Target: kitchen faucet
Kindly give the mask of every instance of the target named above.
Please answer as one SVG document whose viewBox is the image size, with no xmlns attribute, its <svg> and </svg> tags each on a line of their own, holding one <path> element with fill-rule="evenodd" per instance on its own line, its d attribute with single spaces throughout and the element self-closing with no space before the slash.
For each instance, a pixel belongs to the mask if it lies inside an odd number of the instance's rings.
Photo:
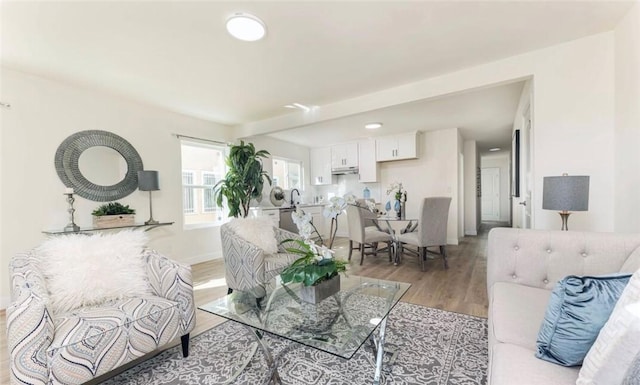
<svg viewBox="0 0 640 385">
<path fill-rule="evenodd" d="M 290 195 L 290 206 L 293 208 L 297 207 L 296 206 L 295 202 L 293 198 L 293 195 L 294 191 L 297 192 L 298 196 L 298 198 L 300 197 L 300 193 L 298 189 L 296 188 L 295 188 L 291 190 Z"/>
</svg>

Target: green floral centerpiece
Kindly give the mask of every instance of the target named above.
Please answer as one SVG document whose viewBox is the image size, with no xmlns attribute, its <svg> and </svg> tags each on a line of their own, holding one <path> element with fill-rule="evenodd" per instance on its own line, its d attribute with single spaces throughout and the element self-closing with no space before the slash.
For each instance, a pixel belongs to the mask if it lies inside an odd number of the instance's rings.
<svg viewBox="0 0 640 385">
<path fill-rule="evenodd" d="M 132 226 L 135 222 L 135 209 L 130 208 L 129 205 L 123 205 L 118 202 L 110 202 L 101 205 L 92 212 L 94 227 L 101 228 Z"/>
<path fill-rule="evenodd" d="M 303 240 L 297 239 L 286 239 L 281 243 L 294 246 L 285 248 L 289 253 L 296 254 L 301 256 L 288 267 L 283 270 L 280 275 L 283 284 L 296 283 L 302 283 L 301 299 L 306 302 L 317 303 L 339 291 L 339 273 L 346 271 L 347 261 L 334 259 L 334 251 L 323 245 L 318 245 L 311 240 L 311 235 L 317 231 L 311 220 L 311 215 L 299 209 L 292 213 L 292 218 L 298 229 Z"/>
</svg>

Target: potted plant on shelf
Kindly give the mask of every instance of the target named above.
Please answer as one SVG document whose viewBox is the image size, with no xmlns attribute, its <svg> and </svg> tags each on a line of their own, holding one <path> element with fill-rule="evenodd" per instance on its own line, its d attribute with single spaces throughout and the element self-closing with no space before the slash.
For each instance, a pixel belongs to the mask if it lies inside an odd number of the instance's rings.
<svg viewBox="0 0 640 385">
<path fill-rule="evenodd" d="M 281 243 L 293 243 L 295 247 L 289 247 L 285 249 L 291 253 L 302 256 L 281 272 L 280 276 L 283 284 L 296 283 L 302 283 L 300 296 L 303 301 L 316 304 L 340 291 L 339 273 L 346 271 L 347 262 L 333 258 L 333 250 L 323 245 L 318 245 L 309 239 L 314 230 L 311 220 L 311 215 L 305 214 L 301 211 L 297 211 L 292 214 L 293 219 L 299 230 L 304 240 L 294 239 L 285 240 Z"/>
<path fill-rule="evenodd" d="M 249 213 L 249 207 L 251 199 L 257 199 L 261 197 L 265 178 L 271 185 L 271 179 L 264 169 L 262 159 L 267 157 L 271 154 L 264 150 L 256 151 L 255 146 L 251 143 L 246 144 L 242 140 L 239 145 L 230 145 L 230 150 L 229 155 L 226 160 L 228 171 L 224 179 L 220 180 L 214 187 L 214 192 L 217 205 L 222 206 L 224 198 L 226 199 L 230 217 L 247 217 Z"/>
<path fill-rule="evenodd" d="M 135 224 L 135 209 L 130 208 L 128 204 L 125 206 L 118 202 L 110 202 L 101 205 L 92 212 L 94 227 L 100 228 L 115 227 L 130 226 Z"/>
</svg>

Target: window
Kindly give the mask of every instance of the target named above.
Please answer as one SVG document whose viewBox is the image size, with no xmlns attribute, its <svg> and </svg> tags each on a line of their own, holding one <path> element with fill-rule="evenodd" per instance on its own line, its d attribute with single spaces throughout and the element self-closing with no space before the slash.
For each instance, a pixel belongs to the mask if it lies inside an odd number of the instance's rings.
<svg viewBox="0 0 640 385">
<path fill-rule="evenodd" d="M 274 186 L 278 186 L 284 189 L 291 189 L 295 188 L 300 189 L 302 188 L 302 162 L 300 161 L 281 158 L 273 157 L 272 163 L 273 167 L 273 175 L 272 177 Z"/>
<path fill-rule="evenodd" d="M 215 145 L 193 141 L 182 140 L 181 144 L 182 160 L 182 178 L 184 223 L 186 228 L 220 224 L 227 218 L 224 209 L 216 205 L 213 188 L 216 183 L 222 179 L 226 173 L 225 158 L 225 145 Z"/>
<path fill-rule="evenodd" d="M 216 206 L 214 196 L 214 192 L 213 188 L 218 180 L 215 174 L 210 172 L 202 172 L 202 183 L 204 187 L 203 196 L 203 212 L 208 213 L 216 211 Z"/>
<path fill-rule="evenodd" d="M 195 198 L 194 193 L 195 192 L 193 184 L 194 184 L 194 173 L 191 171 L 182 171 L 183 196 L 183 210 L 184 214 L 191 214 L 195 213 L 194 202 Z"/>
</svg>

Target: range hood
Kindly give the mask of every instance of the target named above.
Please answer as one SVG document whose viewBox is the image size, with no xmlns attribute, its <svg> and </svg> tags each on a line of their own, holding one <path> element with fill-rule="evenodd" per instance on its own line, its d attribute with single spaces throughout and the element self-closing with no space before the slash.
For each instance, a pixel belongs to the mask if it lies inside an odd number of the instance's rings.
<svg viewBox="0 0 640 385">
<path fill-rule="evenodd" d="M 353 166 L 353 167 L 332 168 L 332 175 L 340 175 L 353 174 L 357 174 L 359 170 L 358 169 L 357 167 Z"/>
</svg>

